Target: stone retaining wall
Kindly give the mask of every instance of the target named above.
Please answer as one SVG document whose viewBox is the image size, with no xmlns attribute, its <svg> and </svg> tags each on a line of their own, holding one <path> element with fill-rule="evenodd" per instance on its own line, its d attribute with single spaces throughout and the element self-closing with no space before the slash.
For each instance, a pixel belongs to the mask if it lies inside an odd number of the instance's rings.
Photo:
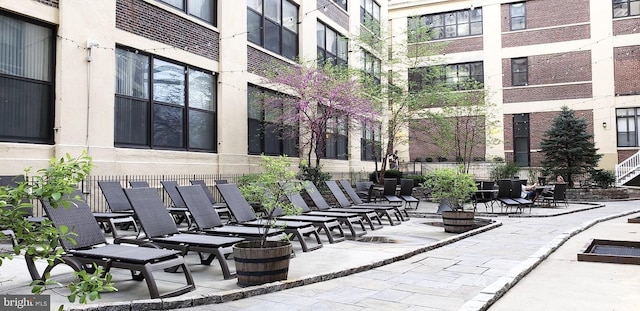
<svg viewBox="0 0 640 311">
<path fill-rule="evenodd" d="M 566 196 L 568 200 L 573 201 L 605 201 L 616 200 L 629 199 L 630 195 L 628 189 L 624 188 L 611 188 L 607 189 L 593 188 L 573 188 L 567 190 Z"/>
</svg>

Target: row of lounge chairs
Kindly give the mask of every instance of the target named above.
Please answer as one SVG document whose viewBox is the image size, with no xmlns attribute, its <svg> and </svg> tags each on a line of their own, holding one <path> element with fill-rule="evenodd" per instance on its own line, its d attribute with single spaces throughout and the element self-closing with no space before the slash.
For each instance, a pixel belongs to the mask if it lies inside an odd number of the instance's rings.
<svg viewBox="0 0 640 311">
<path fill-rule="evenodd" d="M 73 203 L 70 209 L 54 208 L 47 202 L 42 202 L 45 211 L 56 227 L 64 225 L 72 229 L 77 235 L 75 244 L 62 240 L 61 245 L 65 252 L 63 259 L 55 264 L 64 263 L 77 271 L 84 269 L 92 271 L 92 262 L 105 267 L 108 272 L 110 268 L 131 269 L 133 280 L 146 280 L 151 298 L 176 296 L 195 289 L 193 278 L 183 258 L 189 252 L 198 252 L 201 264 L 208 265 L 217 259 L 225 279 L 234 277 L 226 261 L 231 252 L 231 246 L 243 240 L 261 238 L 267 221 L 258 217 L 251 206 L 242 196 L 236 184 L 219 184 L 215 185 L 226 204 L 217 203 L 204 182 L 195 181 L 189 186 L 179 186 L 174 182 L 163 182 L 163 186 L 173 202 L 173 206 L 168 210 L 156 189 L 147 187 L 135 187 L 123 189 L 119 181 L 100 181 L 99 186 L 111 210 L 109 213 L 92 213 L 87 203 L 80 199 L 77 193 L 69 198 Z M 269 238 L 278 239 L 284 234 L 291 234 L 294 239 L 299 241 L 304 252 L 322 248 L 320 233 L 324 233 L 330 243 L 339 243 L 347 238 L 355 239 L 367 233 L 367 229 L 375 230 L 383 227 L 383 221 L 395 226 L 409 217 L 405 209 L 399 204 L 374 204 L 362 202 L 348 182 L 341 180 L 342 190 L 336 181 L 328 181 L 326 185 L 341 206 L 334 208 L 328 204 L 313 183 L 304 181 L 304 187 L 316 206 L 317 210 L 311 210 L 299 193 L 290 195 L 288 199 L 305 213 L 298 216 L 278 215 L 278 228 L 269 229 Z M 186 280 L 186 285 L 160 294 L 152 273 L 159 270 L 174 271 L 181 270 Z M 42 275 L 38 271 L 32 257 L 26 256 L 29 272 L 34 280 L 44 278 L 55 265 L 48 266 Z M 116 233 L 118 225 L 122 226 L 130 222 L 137 233 L 132 236 L 121 236 Z M 114 231 L 114 244 L 108 244 L 99 226 L 100 222 L 108 224 L 103 228 Z M 181 231 L 176 224 L 181 220 L 187 221 L 187 228 Z M 225 215 L 230 223 L 224 224 L 219 214 Z M 122 244 L 136 244 L 144 249 Z M 342 189 L 347 193 L 353 202 L 349 201 Z M 140 238 L 140 231 L 144 231 L 144 237 Z M 143 183 L 136 186 L 149 186 Z"/>
</svg>

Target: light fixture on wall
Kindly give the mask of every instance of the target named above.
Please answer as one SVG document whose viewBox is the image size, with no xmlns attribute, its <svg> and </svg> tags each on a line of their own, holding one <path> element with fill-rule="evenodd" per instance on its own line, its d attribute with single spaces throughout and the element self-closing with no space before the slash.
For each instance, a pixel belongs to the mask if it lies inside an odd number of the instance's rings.
<svg viewBox="0 0 640 311">
<path fill-rule="evenodd" d="M 603 128 L 606 128 L 607 126 L 607 122 L 603 122 L 602 124 Z"/>
</svg>

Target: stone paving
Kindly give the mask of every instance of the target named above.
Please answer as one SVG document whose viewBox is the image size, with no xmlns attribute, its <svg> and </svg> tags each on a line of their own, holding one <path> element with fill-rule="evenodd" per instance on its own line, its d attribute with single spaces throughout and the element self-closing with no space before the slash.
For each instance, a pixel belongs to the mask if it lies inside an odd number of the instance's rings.
<svg viewBox="0 0 640 311">
<path fill-rule="evenodd" d="M 489 227 L 461 236 L 444 233 L 441 228 L 425 224 L 438 219 L 429 219 L 436 208 L 435 204 L 422 203 L 418 214 L 429 218 L 412 217 L 412 221 L 371 232 L 367 235 L 385 237 L 398 243 L 367 243 L 351 241 L 328 245 L 317 251 L 306 253 L 298 252 L 287 281 L 279 284 L 253 288 L 238 288 L 234 280 L 222 281 L 216 267 L 191 266 L 198 286 L 197 291 L 169 299 L 144 299 L 149 295 L 139 282 L 120 281 L 117 285 L 121 292 L 104 294 L 101 301 L 85 307 L 66 303 L 66 307 L 95 310 L 149 310 L 178 308 L 201 305 L 180 310 L 352 310 L 484 310 L 572 236 L 599 222 L 627 214 L 640 212 L 635 201 L 608 202 L 598 205 L 571 204 L 567 209 L 534 208 L 530 215 L 528 211 L 521 215 L 484 215 L 497 222 Z M 0 270 L 0 293 L 28 293 L 28 280 L 21 271 L 25 269 L 18 259 L 4 264 Z M 48 292 L 58 304 L 64 303 L 64 288 Z M 164 273 L 161 280 L 170 284 L 176 275 Z"/>
<path fill-rule="evenodd" d="M 345 277 L 305 286 L 220 304 L 181 309 L 186 311 L 205 310 L 406 310 L 484 310 L 496 299 L 570 237 L 601 221 L 640 211 L 635 201 L 620 202 L 605 202 L 603 207 L 551 217 L 497 217 L 503 225 L 491 230 L 395 263 Z"/>
</svg>

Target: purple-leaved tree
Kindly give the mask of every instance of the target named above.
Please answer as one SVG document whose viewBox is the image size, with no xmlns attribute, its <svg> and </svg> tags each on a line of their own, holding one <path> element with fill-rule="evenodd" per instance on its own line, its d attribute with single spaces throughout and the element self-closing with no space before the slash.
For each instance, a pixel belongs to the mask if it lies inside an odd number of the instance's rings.
<svg viewBox="0 0 640 311">
<path fill-rule="evenodd" d="M 302 64 L 297 66 L 280 66 L 268 71 L 266 81 L 273 89 L 281 90 L 292 96 L 269 97 L 264 100 L 265 110 L 270 110 L 272 120 L 288 128 L 298 127 L 300 132 L 292 131 L 284 131 L 289 138 L 299 137 L 299 149 L 301 155 L 306 153 L 306 159 L 311 167 L 312 155 L 315 155 L 315 167 L 319 167 L 326 150 L 327 136 L 327 127 L 336 127 L 340 130 L 347 126 L 352 130 L 358 130 L 369 121 L 380 119 L 380 110 L 363 87 L 356 74 L 346 68 L 327 66 L 319 68 Z"/>
</svg>

